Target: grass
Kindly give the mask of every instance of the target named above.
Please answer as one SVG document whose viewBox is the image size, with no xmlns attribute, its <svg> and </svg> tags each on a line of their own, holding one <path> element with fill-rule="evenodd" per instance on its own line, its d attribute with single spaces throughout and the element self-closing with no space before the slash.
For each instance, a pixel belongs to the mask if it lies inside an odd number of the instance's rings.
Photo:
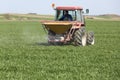
<svg viewBox="0 0 120 80">
<path fill-rule="evenodd" d="M 38 22 L 27 21 L 23 22 L 15 21 L 9 22 L 11 21 L 1 21 L 0 24 L 0 79 L 3 80 L 119 80 L 120 78 L 120 47 L 120 21 L 99 21 L 89 20 L 85 23 L 87 23 L 87 30 L 91 30 L 95 32 L 95 45 L 91 46 L 81 47 L 77 47 L 72 45 L 56 46 L 49 46 L 45 43 L 47 43 L 47 38 L 46 40 L 47 35 L 42 28 L 40 23 Z"/>
</svg>

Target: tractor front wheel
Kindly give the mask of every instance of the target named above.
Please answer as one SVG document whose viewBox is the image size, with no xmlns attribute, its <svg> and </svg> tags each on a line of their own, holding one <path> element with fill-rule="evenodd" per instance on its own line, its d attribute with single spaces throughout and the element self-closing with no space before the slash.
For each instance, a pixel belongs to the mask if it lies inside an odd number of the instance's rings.
<svg viewBox="0 0 120 80">
<path fill-rule="evenodd" d="M 94 37 L 94 33 L 92 32 L 88 32 L 87 35 L 87 44 L 90 45 L 94 45 L 95 42 Z"/>
</svg>

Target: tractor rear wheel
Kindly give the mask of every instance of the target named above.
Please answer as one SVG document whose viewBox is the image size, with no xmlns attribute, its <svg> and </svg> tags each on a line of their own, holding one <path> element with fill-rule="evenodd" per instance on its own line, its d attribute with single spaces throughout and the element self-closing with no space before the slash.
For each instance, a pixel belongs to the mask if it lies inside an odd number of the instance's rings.
<svg viewBox="0 0 120 80">
<path fill-rule="evenodd" d="M 82 27 L 74 33 L 74 44 L 78 46 L 85 46 L 86 44 L 86 39 L 87 41 L 86 36 L 87 36 L 85 30 L 85 29 L 86 28 Z"/>
<path fill-rule="evenodd" d="M 87 35 L 87 45 L 94 45 L 94 33 L 92 32 L 88 32 Z"/>
</svg>

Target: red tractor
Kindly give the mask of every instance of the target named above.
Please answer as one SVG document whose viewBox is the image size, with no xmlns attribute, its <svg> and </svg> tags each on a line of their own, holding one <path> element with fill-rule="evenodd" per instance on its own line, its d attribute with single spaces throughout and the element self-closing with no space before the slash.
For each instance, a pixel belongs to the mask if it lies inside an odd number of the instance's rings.
<svg viewBox="0 0 120 80">
<path fill-rule="evenodd" d="M 58 44 L 56 45 L 61 44 L 73 44 L 78 46 L 93 45 L 94 43 L 94 33 L 92 32 L 86 32 L 85 29 L 85 20 L 83 14 L 83 9 L 82 7 L 74 6 L 60 6 L 53 9 L 56 11 L 55 20 L 53 21 L 41 21 L 42 24 L 45 29 L 47 30 L 48 34 L 48 43 L 51 44 L 55 45 Z M 54 5 L 53 6 L 54 8 Z"/>
</svg>

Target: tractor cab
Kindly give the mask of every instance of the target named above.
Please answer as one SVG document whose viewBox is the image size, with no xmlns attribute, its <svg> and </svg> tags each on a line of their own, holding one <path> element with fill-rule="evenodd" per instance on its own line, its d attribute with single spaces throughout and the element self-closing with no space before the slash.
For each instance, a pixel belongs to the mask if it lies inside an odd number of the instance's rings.
<svg viewBox="0 0 120 80">
<path fill-rule="evenodd" d="M 83 10 L 82 12 L 83 8 L 75 6 L 72 7 L 56 7 L 55 11 L 56 9 L 56 13 L 55 20 L 58 21 L 80 21 L 82 24 L 84 21 L 83 14 Z M 67 13 L 68 16 L 64 17 Z M 66 18 L 71 18 L 69 19 Z"/>
</svg>

